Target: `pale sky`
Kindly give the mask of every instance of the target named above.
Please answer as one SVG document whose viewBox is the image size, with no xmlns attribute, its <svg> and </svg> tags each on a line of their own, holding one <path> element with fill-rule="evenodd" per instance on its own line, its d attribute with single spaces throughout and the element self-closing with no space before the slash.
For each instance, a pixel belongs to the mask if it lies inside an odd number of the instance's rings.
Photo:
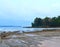
<svg viewBox="0 0 60 47">
<path fill-rule="evenodd" d="M 32 20 L 36 17 L 44 18 L 48 16 L 49 17 L 59 16 L 60 14 L 60 0 L 0 0 L 0 25 L 14 25 L 25 26 L 29 26 L 32 24 L 30 23 L 34 21 Z"/>
</svg>

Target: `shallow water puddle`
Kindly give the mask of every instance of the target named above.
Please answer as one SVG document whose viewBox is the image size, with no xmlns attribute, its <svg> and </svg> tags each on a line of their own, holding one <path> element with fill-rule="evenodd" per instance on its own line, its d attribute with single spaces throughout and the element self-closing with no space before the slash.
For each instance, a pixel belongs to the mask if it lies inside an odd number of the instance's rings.
<svg viewBox="0 0 60 47">
<path fill-rule="evenodd" d="M 24 34 L 27 36 L 37 36 L 39 35 L 31 34 Z"/>
</svg>

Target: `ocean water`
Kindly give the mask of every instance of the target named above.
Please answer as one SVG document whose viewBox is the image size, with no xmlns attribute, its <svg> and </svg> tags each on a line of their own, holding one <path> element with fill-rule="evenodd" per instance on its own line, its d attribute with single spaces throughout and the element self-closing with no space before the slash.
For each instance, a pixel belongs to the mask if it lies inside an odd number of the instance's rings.
<svg viewBox="0 0 60 47">
<path fill-rule="evenodd" d="M 60 28 L 28 28 L 16 27 L 0 27 L 0 32 L 7 31 L 5 32 L 12 31 L 23 31 L 27 32 L 32 31 L 40 31 L 46 29 L 60 29 Z"/>
</svg>

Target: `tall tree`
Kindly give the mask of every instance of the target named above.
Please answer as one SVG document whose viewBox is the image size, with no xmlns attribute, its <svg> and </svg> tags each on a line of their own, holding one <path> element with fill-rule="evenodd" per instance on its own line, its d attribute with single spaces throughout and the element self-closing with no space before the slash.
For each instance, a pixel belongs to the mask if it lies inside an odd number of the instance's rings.
<svg viewBox="0 0 60 47">
<path fill-rule="evenodd" d="M 43 19 L 43 22 L 46 27 L 50 26 L 51 22 L 50 24 L 51 20 L 49 17 L 47 17 Z"/>
<path fill-rule="evenodd" d="M 42 19 L 40 18 L 35 18 L 34 23 L 32 23 L 32 26 L 39 27 L 42 25 Z"/>
</svg>

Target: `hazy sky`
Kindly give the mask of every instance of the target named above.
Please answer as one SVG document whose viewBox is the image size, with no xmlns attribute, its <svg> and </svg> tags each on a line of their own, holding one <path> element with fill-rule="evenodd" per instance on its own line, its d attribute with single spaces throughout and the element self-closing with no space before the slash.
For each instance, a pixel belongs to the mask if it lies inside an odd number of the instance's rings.
<svg viewBox="0 0 60 47">
<path fill-rule="evenodd" d="M 36 17 L 40 17 L 43 18 L 47 16 L 50 17 L 52 17 L 60 15 L 60 0 L 0 0 L 0 25 L 14 25 L 27 26 L 32 24 L 30 23 L 34 21 L 32 20 Z"/>
</svg>

